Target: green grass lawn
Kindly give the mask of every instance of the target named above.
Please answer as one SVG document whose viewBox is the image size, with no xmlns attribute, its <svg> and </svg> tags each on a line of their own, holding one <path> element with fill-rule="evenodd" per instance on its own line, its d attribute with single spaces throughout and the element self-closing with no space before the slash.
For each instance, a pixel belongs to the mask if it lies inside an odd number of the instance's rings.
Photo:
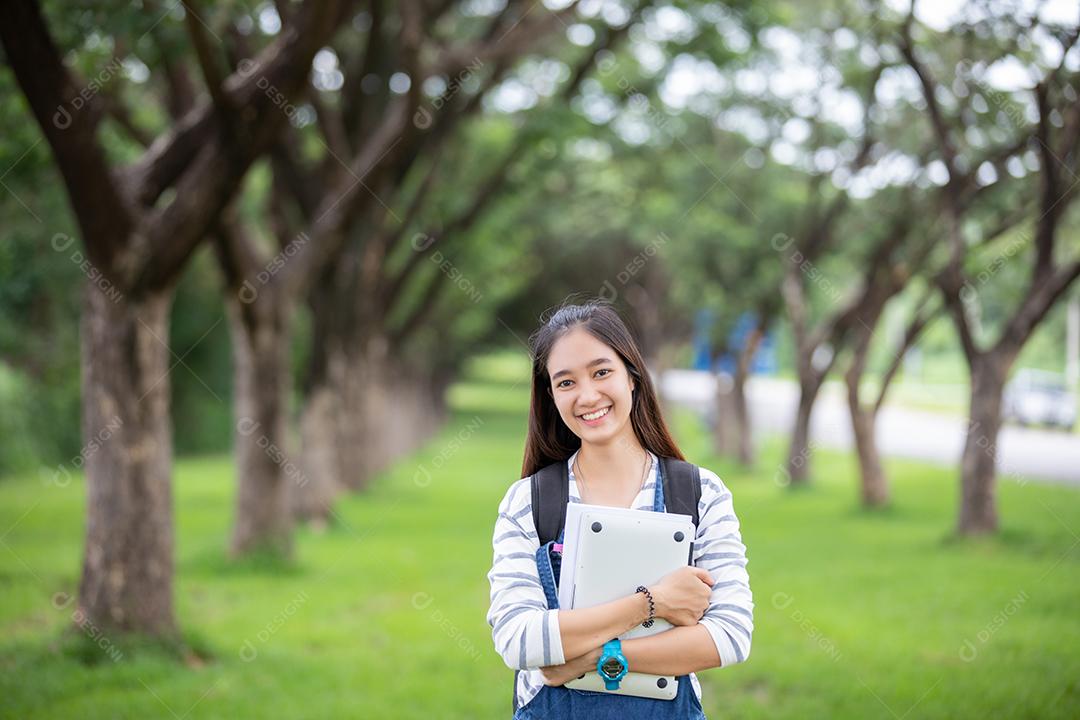
<svg viewBox="0 0 1080 720">
<path fill-rule="evenodd" d="M 191 650 L 182 659 L 148 644 L 119 644 L 119 662 L 89 641 L 64 635 L 72 610 L 57 593 L 75 594 L 80 568 L 85 488 L 80 477 L 64 488 L 46 484 L 35 476 L 0 480 L 0 715 L 6 718 L 509 718 L 512 674 L 493 649 L 486 617 L 491 534 L 499 499 L 519 474 L 529 387 L 513 383 L 514 373 L 490 373 L 498 382 L 461 384 L 453 390 L 454 419 L 427 448 L 388 471 L 363 495 L 341 499 L 338 522 L 324 533 L 299 532 L 295 565 L 253 562 L 232 565 L 225 558 L 234 487 L 229 457 L 180 460 L 175 471 L 177 612 Z M 890 512 L 866 513 L 857 508 L 853 460 L 837 452 L 815 455 L 813 488 L 793 493 L 773 483 L 780 443 L 768 443 L 756 471 L 743 471 L 712 456 L 692 418 L 678 417 L 677 432 L 690 458 L 717 471 L 733 491 L 750 560 L 748 568 L 756 602 L 754 647 L 747 663 L 700 673 L 709 718 L 1076 718 L 1080 710 L 1080 493 L 1069 488 L 1008 483 L 999 488 L 1003 533 L 996 539 L 958 542 L 950 537 L 957 495 L 954 473 L 911 462 L 890 462 L 896 501 Z M 431 473 L 429 485 L 413 481 L 420 463 Z"/>
</svg>

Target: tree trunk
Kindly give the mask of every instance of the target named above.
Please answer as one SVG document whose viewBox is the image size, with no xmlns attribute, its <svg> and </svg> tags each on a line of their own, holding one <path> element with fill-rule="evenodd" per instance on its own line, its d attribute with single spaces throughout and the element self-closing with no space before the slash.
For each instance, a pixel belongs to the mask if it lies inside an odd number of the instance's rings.
<svg viewBox="0 0 1080 720">
<path fill-rule="evenodd" d="M 996 476 L 996 444 L 1001 424 L 1001 410 L 1003 387 L 1011 362 L 1006 354 L 992 351 L 981 355 L 971 366 L 971 392 L 968 431 L 961 462 L 961 495 L 957 529 L 960 534 L 969 535 L 993 533 L 998 529 L 995 480 Z"/>
<path fill-rule="evenodd" d="M 849 385 L 849 408 L 852 422 L 853 432 L 860 469 L 861 500 L 864 507 L 883 507 L 890 503 L 890 488 L 881 461 L 875 438 L 877 413 L 871 408 L 865 408 L 860 405 L 856 389 L 854 395 Z"/>
<path fill-rule="evenodd" d="M 385 342 L 382 338 L 366 339 L 357 338 L 345 353 L 346 365 L 341 377 L 340 396 L 342 400 L 341 431 L 339 438 L 339 451 L 345 486 L 355 491 L 365 489 L 380 463 L 378 456 L 384 452 L 381 442 L 387 415 L 391 410 L 386 401 L 387 388 L 382 383 L 381 363 Z"/>
<path fill-rule="evenodd" d="M 845 375 L 849 413 L 851 420 L 860 473 L 861 502 L 864 507 L 871 508 L 887 506 L 890 501 L 889 485 L 881 461 L 876 441 L 876 423 L 879 405 L 875 403 L 866 408 L 861 401 L 860 386 L 867 362 L 872 334 L 871 326 L 867 325 L 858 332 L 858 338 L 853 347 L 851 364 Z M 880 391 L 882 399 L 890 377 L 887 373 Z M 878 317 L 875 313 L 873 320 L 875 326 Z M 906 351 L 906 344 L 900 355 Z"/>
<path fill-rule="evenodd" d="M 814 378 L 800 378 L 800 395 L 786 466 L 789 483 L 794 486 L 804 485 L 809 477 L 810 445 L 810 422 L 813 406 L 824 378 L 815 374 Z"/>
<path fill-rule="evenodd" d="M 264 549 L 287 557 L 291 552 L 291 519 L 288 506 L 287 483 L 307 484 L 304 477 L 288 454 L 288 404 L 290 381 L 288 314 L 282 303 L 267 288 L 250 304 L 231 297 L 227 299 L 234 360 L 235 451 L 238 482 L 235 523 L 231 548 L 233 556 Z"/>
<path fill-rule="evenodd" d="M 313 329 L 311 353 L 304 383 L 300 423 L 301 445 L 301 467 L 307 482 L 305 486 L 290 484 L 290 504 L 294 518 L 318 524 L 325 522 L 330 514 L 333 502 L 344 488 L 342 459 L 339 453 L 342 415 L 341 380 L 345 363 L 338 339 L 331 329 L 337 316 L 329 305 L 311 300 Z M 321 298 L 329 294 L 324 288 L 314 288 L 311 296 Z"/>
<path fill-rule="evenodd" d="M 753 464 L 755 456 L 753 433 L 745 387 L 746 377 L 736 376 L 732 390 L 732 399 L 734 406 L 734 416 L 736 425 L 738 442 L 737 447 L 737 458 L 741 465 L 748 466 Z"/>
<path fill-rule="evenodd" d="M 171 288 L 142 298 L 111 297 L 92 283 L 87 283 L 81 327 L 82 404 L 85 466 L 87 481 L 87 524 L 83 567 L 78 606 L 89 622 L 100 629 L 111 628 L 161 636 L 175 633 L 172 590 L 173 544 L 171 481 L 172 430 L 169 411 L 170 387 L 169 313 L 173 297 Z"/>
<path fill-rule="evenodd" d="M 657 349 L 654 355 L 646 356 L 646 364 L 653 374 L 655 391 L 662 415 L 667 423 L 671 424 L 675 410 L 663 389 L 663 384 L 666 373 L 670 370 L 673 364 L 670 358 L 670 350 L 661 347 Z"/>
<path fill-rule="evenodd" d="M 737 456 L 740 463 L 746 467 L 754 463 L 754 449 L 753 434 L 746 392 L 746 383 L 749 377 L 751 364 L 764 334 L 761 323 L 749 333 L 737 359 L 736 370 L 733 380 L 732 397 L 738 439 Z"/>
<path fill-rule="evenodd" d="M 426 378 L 417 377 L 392 365 L 388 353 L 388 345 L 381 334 L 375 333 L 352 352 L 346 354 L 347 364 L 341 376 L 339 395 L 342 399 L 339 450 L 346 486 L 354 490 L 364 490 L 374 476 L 402 456 L 414 450 L 433 435 L 443 418 L 439 401 L 433 397 L 432 387 Z"/>
<path fill-rule="evenodd" d="M 736 455 L 738 446 L 736 410 L 736 404 L 733 392 L 733 379 L 728 373 L 715 373 L 716 387 L 714 409 L 713 446 L 714 452 L 723 456 L 732 457 Z"/>
<path fill-rule="evenodd" d="M 329 383 L 320 383 L 310 391 L 302 409 L 300 421 L 301 447 L 300 465 L 306 483 L 302 486 L 295 483 L 289 483 L 290 503 L 293 517 L 319 525 L 324 524 L 330 515 L 333 502 L 339 493 L 340 472 L 337 439 L 340 404 L 337 394 Z"/>
</svg>

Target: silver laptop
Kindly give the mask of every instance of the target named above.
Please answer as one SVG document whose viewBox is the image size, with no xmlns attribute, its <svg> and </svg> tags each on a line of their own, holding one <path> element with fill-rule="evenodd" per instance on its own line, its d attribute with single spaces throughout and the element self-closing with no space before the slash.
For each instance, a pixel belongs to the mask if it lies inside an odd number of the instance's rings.
<svg viewBox="0 0 1080 720">
<path fill-rule="evenodd" d="M 667 574 L 689 563 L 694 530 L 691 516 L 575 503 L 568 503 L 563 559 L 560 574 L 560 607 L 576 609 L 603 604 L 634 593 L 638 585 L 651 586 Z M 592 672 L 565 684 L 569 688 L 670 700 L 678 694 L 676 677 L 636 673 L 632 669 L 621 681 L 618 690 L 608 691 L 598 673 Z M 618 637 L 623 641 L 665 631 L 673 627 L 665 620 L 657 617 L 649 629 L 639 625 Z"/>
</svg>

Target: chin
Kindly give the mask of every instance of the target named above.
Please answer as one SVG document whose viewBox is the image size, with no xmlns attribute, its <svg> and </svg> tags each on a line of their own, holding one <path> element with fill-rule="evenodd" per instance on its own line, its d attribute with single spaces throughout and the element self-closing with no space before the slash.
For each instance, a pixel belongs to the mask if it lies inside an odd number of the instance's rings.
<svg viewBox="0 0 1080 720">
<path fill-rule="evenodd" d="M 580 436 L 588 439 L 594 443 L 602 443 L 613 440 L 619 436 L 626 423 L 625 421 L 617 425 L 611 424 L 610 426 L 597 428 L 583 427 L 583 434 Z"/>
</svg>

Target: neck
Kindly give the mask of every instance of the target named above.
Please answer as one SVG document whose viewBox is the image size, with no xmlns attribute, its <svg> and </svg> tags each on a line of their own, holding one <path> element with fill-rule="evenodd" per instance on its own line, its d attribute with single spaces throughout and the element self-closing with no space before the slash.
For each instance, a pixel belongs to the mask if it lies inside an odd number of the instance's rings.
<svg viewBox="0 0 1080 720">
<path fill-rule="evenodd" d="M 590 443 L 583 441 L 577 457 L 577 463 L 586 477 L 586 482 L 597 488 L 605 486 L 611 488 L 632 487 L 636 488 L 640 484 L 647 452 L 630 427 L 629 432 L 604 444 Z"/>
</svg>

